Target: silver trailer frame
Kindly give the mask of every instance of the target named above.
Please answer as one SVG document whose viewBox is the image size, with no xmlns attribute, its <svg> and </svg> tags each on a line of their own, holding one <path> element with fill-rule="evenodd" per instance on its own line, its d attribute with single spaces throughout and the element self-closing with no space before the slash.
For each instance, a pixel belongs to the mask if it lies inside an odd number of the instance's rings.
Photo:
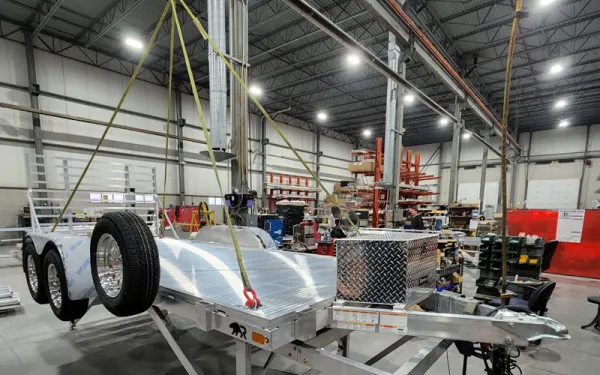
<svg viewBox="0 0 600 375">
<path fill-rule="evenodd" d="M 478 305 L 454 293 L 425 293 L 418 303 L 436 312 L 411 311 L 409 305 L 395 305 L 389 308 L 381 308 L 336 300 L 336 259 L 332 257 L 293 253 L 246 246 L 242 250 L 247 272 L 265 307 L 255 310 L 245 308 L 238 266 L 231 246 L 224 243 L 191 241 L 158 237 L 158 209 L 161 203 L 156 194 L 156 173 L 151 167 L 149 201 L 144 196 L 143 207 L 153 207 L 154 213 L 148 222 L 152 226 L 160 256 L 161 276 L 159 292 L 149 314 L 189 375 L 203 374 L 191 364 L 167 328 L 168 320 L 164 311 L 185 317 L 195 322 L 195 326 L 204 332 L 217 331 L 236 339 L 236 375 L 250 375 L 252 348 L 262 349 L 271 353 L 263 368 L 266 372 L 274 356 L 278 355 L 325 373 L 388 375 L 372 365 L 414 337 L 429 337 L 437 339 L 421 349 L 417 355 L 397 370 L 394 374 L 423 374 L 455 340 L 478 342 L 510 346 L 527 346 L 532 341 L 544 338 L 555 339 L 569 339 L 566 328 L 554 319 L 500 310 L 493 316 L 486 316 L 495 309 L 486 305 Z M 32 240 L 40 257 L 50 241 L 58 249 L 61 255 L 68 283 L 69 298 L 73 300 L 90 298 L 89 308 L 99 303 L 91 276 L 89 238 L 93 225 L 78 225 L 75 221 L 77 215 L 67 209 L 67 222 L 62 224 L 59 231 L 49 232 L 50 226 L 39 222 L 40 218 L 57 218 L 57 213 L 41 213 L 49 207 L 34 202 L 64 202 L 72 187 L 70 171 L 76 168 L 75 162 L 68 158 L 57 164 L 41 156 L 33 156 L 30 170 L 31 184 L 27 194 L 31 209 L 33 231 L 26 235 Z M 122 191 L 133 187 L 136 169 L 128 165 L 114 163 L 96 168 L 102 175 L 86 177 L 92 187 L 109 181 L 108 185 L 95 190 L 107 194 L 109 187 L 128 198 L 99 203 L 103 209 L 139 210 L 135 196 L 142 193 Z M 349 359 L 350 332 L 365 331 L 396 335 L 399 339 L 365 363 Z M 58 165 L 63 181 L 62 189 L 52 188 L 58 181 L 47 172 Z M 90 203 L 90 190 L 76 194 L 74 209 L 81 203 Z M 335 341 L 339 343 L 341 355 L 332 354 L 321 348 Z M 109 170 L 124 174 L 119 179 L 122 185 L 115 184 Z M 33 188 L 34 184 L 46 184 L 43 188 Z M 135 202 L 136 207 L 126 206 Z M 464 315 L 465 311 L 475 315 Z"/>
</svg>

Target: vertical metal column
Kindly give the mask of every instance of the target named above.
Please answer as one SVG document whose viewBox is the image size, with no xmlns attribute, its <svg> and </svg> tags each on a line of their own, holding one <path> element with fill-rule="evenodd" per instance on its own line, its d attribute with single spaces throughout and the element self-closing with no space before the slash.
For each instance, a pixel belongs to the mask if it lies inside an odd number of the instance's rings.
<svg viewBox="0 0 600 375">
<path fill-rule="evenodd" d="M 583 187 L 583 181 L 585 176 L 586 164 L 586 160 L 588 156 L 590 145 L 590 131 L 591 125 L 588 125 L 587 127 L 585 145 L 582 164 L 582 169 L 581 178 L 579 183 L 578 200 L 578 209 L 585 209 L 585 203 L 582 199 Z"/>
<path fill-rule="evenodd" d="M 316 154 L 315 163 L 316 161 L 315 167 L 316 165 L 315 171 L 316 175 L 320 180 L 320 164 L 322 152 L 321 151 L 321 132 L 320 127 L 317 127 L 316 138 Z M 315 204 L 318 208 L 319 196 L 319 192 L 317 192 L 316 195 L 316 202 Z"/>
<path fill-rule="evenodd" d="M 527 156 L 525 170 L 525 179 L 524 200 L 524 206 L 526 207 L 527 203 L 527 199 L 529 180 L 529 171 L 531 152 L 531 146 L 532 142 L 533 132 L 529 132 L 529 139 L 527 152 Z"/>
<path fill-rule="evenodd" d="M 264 208 L 268 207 L 268 195 L 267 182 L 266 159 L 266 152 L 268 141 L 266 134 L 266 118 L 263 116 L 261 119 L 261 136 L 260 140 L 261 144 L 261 166 L 262 172 L 261 170 L 262 180 L 262 207 Z"/>
<path fill-rule="evenodd" d="M 488 151 L 488 147 L 483 146 L 483 154 L 481 171 L 480 192 L 480 207 L 479 205 L 480 214 L 485 211 L 484 200 L 485 196 L 486 180 L 487 171 Z M 484 137 L 485 141 L 489 143 L 489 131 L 485 131 L 482 135 Z"/>
<path fill-rule="evenodd" d="M 242 193 L 248 193 L 247 169 L 248 155 L 248 125 L 249 121 L 248 110 L 248 100 L 246 91 L 243 87 L 231 73 L 230 76 L 230 105 L 232 129 L 232 148 L 237 157 L 231 160 L 231 177 L 232 187 Z M 231 57 L 231 62 L 236 72 L 247 84 L 248 72 L 247 66 L 248 54 L 248 9 L 246 1 L 238 0 L 233 0 L 229 2 L 229 45 Z"/>
<path fill-rule="evenodd" d="M 63 163 L 63 176 L 65 191 L 65 199 L 68 199 L 68 194 L 69 194 L 71 190 L 70 185 L 70 178 L 69 173 L 68 160 L 64 158 Z M 72 209 L 68 208 L 65 214 L 66 214 L 67 218 L 69 232 L 73 230 L 73 216 Z"/>
<path fill-rule="evenodd" d="M 403 135 L 404 102 L 399 99 L 396 102 L 397 109 L 396 110 L 396 119 L 394 135 L 395 139 L 393 152 L 394 156 L 393 161 L 393 183 L 396 190 L 391 193 L 391 198 L 390 203 L 394 211 L 394 221 L 396 222 L 402 220 L 401 211 L 396 211 L 396 207 L 398 203 L 399 197 L 397 186 L 400 184 L 400 173 L 402 153 Z M 402 78 L 405 78 L 406 72 L 406 62 L 399 62 L 398 71 Z M 402 97 L 405 89 L 397 88 L 398 98 Z"/>
<path fill-rule="evenodd" d="M 396 191 L 397 187 L 393 185 L 393 172 L 396 167 L 393 162 L 395 156 L 393 152 L 395 148 L 396 139 L 394 130 L 396 126 L 397 116 L 398 86 L 395 81 L 388 79 L 387 86 L 386 112 L 385 123 L 384 147 L 385 151 L 384 156 L 383 185 L 389 187 L 391 191 Z M 400 57 L 400 50 L 396 43 L 396 39 L 394 34 L 390 32 L 388 44 L 388 66 L 395 71 L 397 71 Z"/>
<path fill-rule="evenodd" d="M 28 89 L 31 107 L 35 109 L 40 109 L 38 95 L 39 97 L 39 86 L 37 82 L 37 76 L 35 62 L 35 56 L 34 52 L 33 41 L 29 32 L 25 32 L 26 50 L 26 59 L 29 88 Z M 37 113 L 32 113 L 32 122 L 34 145 L 36 155 L 43 155 L 43 150 L 40 115 Z M 45 176 L 45 168 L 42 166 L 37 166 L 38 174 L 38 181 L 46 181 Z M 46 189 L 46 183 L 39 183 L 39 189 Z M 39 194 L 45 196 L 46 193 Z"/>
<path fill-rule="evenodd" d="M 184 147 L 183 140 L 179 139 L 177 143 L 178 145 L 178 167 L 179 189 L 179 198 L 178 205 L 184 205 L 185 201 L 185 171 L 184 167 L 185 163 L 184 156 Z M 182 114 L 182 95 L 180 90 L 178 89 L 175 96 L 176 114 L 176 120 L 177 124 L 176 128 L 177 136 L 179 137 L 183 137 L 183 128 L 185 124 Z"/>
<path fill-rule="evenodd" d="M 455 201 L 457 192 L 458 172 L 459 161 L 460 157 L 460 145 L 461 123 L 459 122 L 454 123 L 453 132 L 452 148 L 451 167 L 449 185 L 449 189 L 448 204 L 451 204 Z M 461 107 L 458 101 L 458 97 L 456 97 L 455 102 L 455 117 L 460 120 L 461 116 Z"/>
<path fill-rule="evenodd" d="M 240 340 L 236 340 L 236 375 L 251 375 L 251 352 L 252 346 Z"/>
</svg>

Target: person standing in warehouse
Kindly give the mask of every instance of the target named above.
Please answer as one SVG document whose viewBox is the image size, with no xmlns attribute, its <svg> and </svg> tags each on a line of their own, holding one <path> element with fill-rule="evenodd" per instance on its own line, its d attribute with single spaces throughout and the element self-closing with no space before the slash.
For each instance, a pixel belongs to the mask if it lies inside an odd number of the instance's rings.
<svg viewBox="0 0 600 375">
<path fill-rule="evenodd" d="M 409 209 L 408 212 L 411 217 L 410 220 L 411 225 L 411 229 L 416 230 L 423 230 L 425 229 L 424 224 L 421 213 L 415 209 Z"/>
</svg>

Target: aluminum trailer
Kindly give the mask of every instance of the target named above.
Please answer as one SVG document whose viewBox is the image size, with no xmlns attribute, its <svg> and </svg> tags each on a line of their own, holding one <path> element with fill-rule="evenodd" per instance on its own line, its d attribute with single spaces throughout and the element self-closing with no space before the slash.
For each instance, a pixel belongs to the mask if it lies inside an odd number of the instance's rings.
<svg viewBox="0 0 600 375">
<path fill-rule="evenodd" d="M 418 302 L 422 306 L 429 306 L 432 312 L 411 311 L 409 305 L 379 306 L 336 301 L 336 257 L 284 252 L 272 249 L 247 228 L 238 228 L 244 262 L 254 289 L 259 293 L 263 307 L 255 310 L 246 308 L 236 255 L 220 227 L 213 227 L 193 241 L 158 237 L 158 197 L 151 191 L 152 200 L 136 199 L 156 209 L 148 223 L 133 214 L 140 206 L 128 206 L 138 192 L 124 191 L 112 194 L 112 201 L 99 204 L 103 211 L 113 211 L 111 204 L 128 212 L 103 214 L 95 226 L 71 222 L 78 215 L 70 213 L 64 231 L 52 232 L 38 222 L 47 206 L 35 206 L 34 201 L 56 199 L 30 188 L 28 194 L 31 205 L 34 230 L 25 237 L 23 264 L 32 296 L 43 303 L 42 288 L 46 289 L 46 300 L 60 319 L 71 321 L 72 328 L 91 306 L 101 304 L 120 317 L 147 311 L 189 374 L 201 373 L 185 356 L 167 329 L 165 311 L 191 319 L 199 329 L 207 332 L 215 330 L 236 339 L 236 374 L 250 375 L 252 348 L 260 348 L 271 353 L 264 367 L 266 371 L 274 356 L 279 355 L 323 373 L 366 374 L 389 374 L 371 366 L 414 336 L 436 338 L 434 342 L 421 349 L 418 354 L 395 372 L 401 374 L 423 374 L 454 341 L 481 342 L 502 347 L 528 346 L 533 341 L 541 339 L 569 339 L 566 328 L 553 319 L 504 310 L 496 311 L 488 305 L 473 305 L 471 301 L 453 293 L 424 293 Z M 354 331 L 368 331 L 396 335 L 398 340 L 365 364 L 347 358 L 350 342 L 348 335 Z M 128 298 L 152 298 L 143 311 L 115 306 Z M 147 296 L 130 296 L 136 286 L 131 280 L 136 271 L 143 291 L 152 290 L 147 286 L 158 280 L 157 289 Z M 113 165 L 100 170 L 127 169 L 125 189 L 131 189 L 132 166 Z M 159 279 L 153 281 L 149 269 L 156 266 L 148 256 L 154 250 L 158 256 Z M 321 348 L 334 341 L 340 342 L 341 355 L 331 354 Z M 111 218 L 128 218 L 122 226 L 106 229 Z M 46 175 L 53 163 L 35 157 L 34 167 L 44 166 Z M 65 179 L 63 200 L 68 194 L 71 184 Z M 142 260 L 142 267 L 131 262 L 133 254 Z M 40 175 L 39 169 L 31 168 L 30 175 Z M 63 168 L 63 175 L 70 175 L 68 168 Z M 65 307 L 73 308 L 65 314 Z M 54 191 L 45 187 L 46 193 Z M 475 315 L 463 315 L 467 311 Z"/>
</svg>

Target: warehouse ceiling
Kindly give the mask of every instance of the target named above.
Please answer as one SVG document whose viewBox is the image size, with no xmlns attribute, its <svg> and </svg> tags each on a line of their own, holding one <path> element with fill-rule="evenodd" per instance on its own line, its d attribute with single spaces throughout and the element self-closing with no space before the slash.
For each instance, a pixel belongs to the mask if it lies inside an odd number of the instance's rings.
<svg viewBox="0 0 600 375">
<path fill-rule="evenodd" d="M 387 79 L 365 63 L 353 66 L 347 63 L 347 50 L 279 0 L 249 0 L 250 83 L 261 87 L 263 91 L 261 101 L 270 112 L 289 108 L 292 125 L 332 130 L 360 139 L 365 128 L 372 131 L 372 137 L 383 135 L 385 116 Z M 600 123 L 600 0 L 531 0 L 524 3 L 528 14 L 519 24 L 512 79 L 510 130 L 524 131 L 556 128 L 562 120 L 570 126 Z M 507 47 L 514 8 L 513 0 L 406 0 L 406 11 L 467 81 L 473 85 L 496 113 L 501 112 Z M 70 43 L 81 51 L 97 51 L 124 62 L 135 62 L 140 55 L 124 45 L 124 38 L 134 36 L 148 40 L 165 5 L 166 0 L 0 0 L 0 19 L 24 29 Z M 388 32 L 365 7 L 362 0 L 310 0 L 311 4 L 383 60 L 387 60 Z M 405 146 L 451 140 L 451 126 L 441 126 L 437 115 L 417 103 L 405 107 Z M 182 8 L 178 13 L 197 82 L 206 98 L 208 83 L 207 46 Z M 449 110 L 454 101 L 454 95 L 413 55 L 407 63 L 406 79 Z M 145 67 L 159 82 L 164 83 L 168 64 L 168 23 L 162 29 Z M 188 0 L 189 4 L 206 27 L 206 1 Z M 464 114 L 468 128 L 477 131 L 484 125 L 468 110 Z M 185 80 L 185 64 L 179 51 L 175 58 L 175 73 Z M 327 120 L 319 121 L 316 114 L 321 111 L 327 112 Z M 64 53 L 63 49 L 53 48 L 46 40 L 45 45 L 54 53 Z M 88 58 L 90 64 L 101 65 L 97 59 Z M 4 37 L 16 31 L 0 31 Z M 556 103 L 562 100 L 564 105 L 556 109 Z"/>
</svg>

